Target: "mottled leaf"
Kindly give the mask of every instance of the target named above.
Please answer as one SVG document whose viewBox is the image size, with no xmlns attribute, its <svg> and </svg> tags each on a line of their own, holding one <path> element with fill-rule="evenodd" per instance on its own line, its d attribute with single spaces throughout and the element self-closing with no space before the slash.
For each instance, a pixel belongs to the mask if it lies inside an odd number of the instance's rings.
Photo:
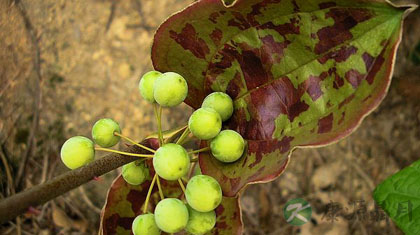
<svg viewBox="0 0 420 235">
<path fill-rule="evenodd" d="M 391 176 L 375 188 L 374 197 L 376 201 L 387 213 L 398 226 L 402 230 L 408 235 L 412 235 L 419 234 L 420 228 L 420 161 L 417 161 L 410 166 Z"/>
<path fill-rule="evenodd" d="M 152 58 L 155 69 L 162 71 L 174 71 L 183 75 L 188 82 L 190 92 L 185 102 L 194 108 L 199 108 L 206 95 L 214 91 L 224 91 L 234 99 L 235 109 L 233 117 L 225 123 L 225 127 L 238 131 L 247 140 L 248 146 L 245 154 L 239 161 L 232 164 L 222 164 L 206 154 L 201 154 L 200 163 L 203 173 L 211 175 L 218 179 L 226 196 L 235 196 L 246 184 L 272 180 L 283 172 L 289 161 L 289 155 L 295 147 L 321 146 L 334 142 L 350 134 L 367 114 L 377 107 L 386 94 L 391 78 L 396 51 L 400 41 L 402 22 L 406 14 L 416 6 L 396 7 L 383 1 L 325 0 L 236 0 L 228 8 L 219 0 L 202 0 L 194 3 L 184 10 L 174 15 L 161 25 L 155 36 L 152 52 Z"/>
<path fill-rule="evenodd" d="M 132 234 L 131 229 L 132 222 L 137 215 L 142 214 L 144 203 L 154 172 L 151 166 L 151 160 L 149 160 L 150 173 L 151 177 L 141 185 L 135 186 L 129 184 L 125 182 L 121 175 L 116 178 L 108 192 L 107 199 L 101 214 L 101 222 L 100 233 L 104 235 L 117 234 Z M 242 219 L 238 198 L 228 197 L 224 197 L 220 206 L 216 208 L 217 220 L 216 225 L 211 234 L 229 235 L 242 234 Z M 165 197 L 181 198 L 182 192 L 177 181 L 166 181 L 161 179 L 161 182 Z M 155 184 L 149 205 L 149 212 L 153 212 L 154 208 L 159 200 L 158 190 Z"/>
</svg>

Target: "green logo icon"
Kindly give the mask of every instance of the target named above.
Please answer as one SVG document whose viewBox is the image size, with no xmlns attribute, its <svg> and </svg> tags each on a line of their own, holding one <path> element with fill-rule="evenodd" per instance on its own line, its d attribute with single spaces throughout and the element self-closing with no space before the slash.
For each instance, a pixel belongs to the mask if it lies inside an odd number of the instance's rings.
<svg viewBox="0 0 420 235">
<path fill-rule="evenodd" d="M 300 198 L 296 198 L 296 199 L 289 200 L 285 205 L 283 210 L 284 216 L 287 222 L 292 225 L 296 226 L 300 226 L 306 223 L 310 220 L 312 213 L 312 209 L 309 203 L 305 200 Z"/>
</svg>

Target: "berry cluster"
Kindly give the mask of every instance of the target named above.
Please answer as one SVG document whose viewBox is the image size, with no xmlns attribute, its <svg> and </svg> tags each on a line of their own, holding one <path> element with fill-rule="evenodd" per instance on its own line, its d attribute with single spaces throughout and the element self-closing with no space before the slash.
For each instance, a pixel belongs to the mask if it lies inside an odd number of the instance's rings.
<svg viewBox="0 0 420 235">
<path fill-rule="evenodd" d="M 161 73 L 154 70 L 143 75 L 139 84 L 140 93 L 143 98 L 154 105 L 158 125 L 159 141 L 160 147 L 156 150 L 144 146 L 123 135 L 117 122 L 109 118 L 97 120 L 92 129 L 92 137 L 94 141 L 82 136 L 72 137 L 65 142 L 61 150 L 61 159 L 66 166 L 71 169 L 76 169 L 88 163 L 94 159 L 95 151 L 105 151 L 139 157 L 139 160 L 122 166 L 122 176 L 126 182 L 132 185 L 139 185 L 143 183 L 149 178 L 149 170 L 144 161 L 151 157 L 155 173 L 151 182 L 144 206 L 143 213 L 136 217 L 132 225 L 132 230 L 135 235 L 151 234 L 149 235 L 160 234 L 162 230 L 167 233 L 175 233 L 184 229 L 191 234 L 203 234 L 208 232 L 215 226 L 216 220 L 215 208 L 222 202 L 222 191 L 218 182 L 212 177 L 205 175 L 196 175 L 189 179 L 185 188 L 183 182 L 191 168 L 191 162 L 197 160 L 191 155 L 210 150 L 215 158 L 222 162 L 229 163 L 238 160 L 243 154 L 245 146 L 245 141 L 239 133 L 231 130 L 222 130 L 222 122 L 228 120 L 233 114 L 233 101 L 227 94 L 220 92 L 214 92 L 207 96 L 200 107 L 189 117 L 188 126 L 175 143 L 166 143 L 163 139 L 160 120 L 162 107 L 173 107 L 183 102 L 188 92 L 188 84 L 182 76 L 173 72 Z M 178 181 L 185 196 L 186 203 L 177 198 L 164 198 L 160 182 L 160 178 L 170 181 Z M 140 154 L 117 151 L 109 148 L 117 144 L 121 138 L 148 151 L 153 154 Z M 190 133 L 201 141 L 209 141 L 208 147 L 188 152 L 182 145 Z M 154 213 L 148 213 L 148 203 L 152 189 L 157 182 L 161 200 L 156 206 Z M 95 148 L 94 142 L 100 146 Z"/>
</svg>

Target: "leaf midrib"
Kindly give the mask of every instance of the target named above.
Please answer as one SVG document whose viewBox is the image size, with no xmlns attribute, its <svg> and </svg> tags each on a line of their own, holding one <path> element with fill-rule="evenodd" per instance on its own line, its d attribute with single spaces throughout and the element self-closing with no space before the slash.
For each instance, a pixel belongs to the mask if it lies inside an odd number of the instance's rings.
<svg viewBox="0 0 420 235">
<path fill-rule="evenodd" d="M 270 85 L 278 80 L 282 77 L 289 75 L 315 61 L 323 57 L 332 51 L 341 47 L 344 45 L 348 45 L 352 43 L 357 41 L 368 33 L 374 30 L 388 22 L 399 16 L 400 15 L 394 15 L 394 16 L 379 24 L 374 27 L 369 29 L 369 30 L 355 38 L 353 38 L 328 50 L 328 51 L 324 53 L 319 55 L 316 57 L 309 60 L 303 64 L 298 66 L 298 67 L 282 74 L 270 81 L 262 85 L 247 91 L 247 92 L 243 94 L 236 98 L 235 98 L 234 102 L 236 102 L 244 97 L 257 90 L 265 87 Z M 395 27 L 392 31 L 393 32 L 395 31 Z M 385 47 L 380 51 L 382 52 Z M 375 59 L 374 63 L 376 61 L 376 57 Z M 388 38 L 387 43 L 389 40 Z"/>
<path fill-rule="evenodd" d="M 314 59 L 311 60 L 299 67 L 280 76 L 278 77 L 280 78 L 286 75 L 288 75 L 309 64 L 327 54 L 332 50 L 336 49 L 341 46 L 351 44 L 349 43 L 354 42 L 356 41 L 362 37 L 367 33 L 371 31 L 393 19 L 400 15 L 395 15 L 395 16 L 377 25 L 373 28 L 372 28 L 364 34 L 360 35 L 360 36 L 348 41 L 333 48 L 332 48 L 327 52 Z M 259 89 L 272 84 L 273 83 L 279 79 L 277 78 L 263 85 L 253 89 L 235 99 L 234 102 L 239 102 L 239 100 L 253 92 Z M 292 127 L 286 132 L 284 132 L 282 136 L 286 136 L 287 132 L 288 134 L 299 127 Z M 302 125 L 306 125 L 314 122 L 318 120 L 316 119 L 311 119 L 313 120 L 303 123 L 302 124 Z M 364 81 L 369 74 L 372 68 L 373 67 L 371 67 L 364 77 L 363 81 Z M 328 109 L 329 111 L 332 110 L 338 106 L 338 104 L 335 104 Z M 260 140 L 252 140 L 255 141 L 261 141 L 274 140 L 272 139 L 264 139 Z M 391 35 L 395 33 L 395 29 L 398 27 L 395 27 L 392 31 Z M 373 64 L 376 62 L 378 57 L 377 56 L 373 62 Z M 383 47 L 381 51 L 382 52 L 387 47 Z M 386 41 L 389 42 L 390 38 Z M 275 139 L 279 139 L 281 137 L 277 138 Z"/>
</svg>

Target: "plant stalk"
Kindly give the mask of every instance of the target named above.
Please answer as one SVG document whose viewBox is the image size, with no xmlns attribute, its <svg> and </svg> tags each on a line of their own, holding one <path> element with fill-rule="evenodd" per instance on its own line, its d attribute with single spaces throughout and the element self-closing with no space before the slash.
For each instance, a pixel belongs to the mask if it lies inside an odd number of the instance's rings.
<svg viewBox="0 0 420 235">
<path fill-rule="evenodd" d="M 4 223 L 15 218 L 19 215 L 27 212 L 30 207 L 36 207 L 65 193 L 81 185 L 90 181 L 94 178 L 102 175 L 126 164 L 139 159 L 138 157 L 130 156 L 125 156 L 115 153 L 110 153 L 94 161 L 83 167 L 67 172 L 48 181 L 11 196 L 0 201 L 0 224 Z M 148 152 L 136 146 L 131 146 L 125 150 L 126 152 L 144 154 Z M 142 143 L 145 144 L 146 140 Z"/>
</svg>

